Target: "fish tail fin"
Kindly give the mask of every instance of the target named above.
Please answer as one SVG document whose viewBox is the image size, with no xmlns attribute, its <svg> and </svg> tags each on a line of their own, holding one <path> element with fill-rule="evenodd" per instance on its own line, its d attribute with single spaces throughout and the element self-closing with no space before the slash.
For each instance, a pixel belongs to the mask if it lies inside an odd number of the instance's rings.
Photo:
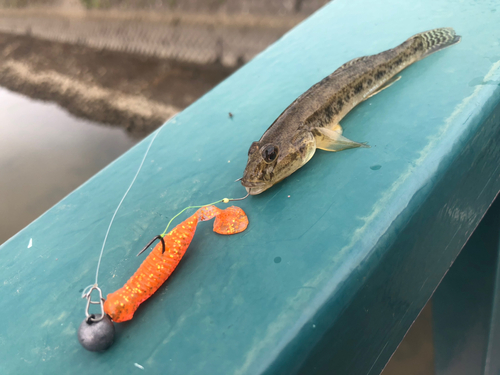
<svg viewBox="0 0 500 375">
<path fill-rule="evenodd" d="M 453 28 L 447 28 L 439 28 L 431 30 L 414 35 L 411 39 L 417 40 L 423 43 L 418 45 L 422 50 L 422 59 L 428 56 L 433 53 L 453 45 L 459 43 L 462 37 L 456 34 Z"/>
</svg>

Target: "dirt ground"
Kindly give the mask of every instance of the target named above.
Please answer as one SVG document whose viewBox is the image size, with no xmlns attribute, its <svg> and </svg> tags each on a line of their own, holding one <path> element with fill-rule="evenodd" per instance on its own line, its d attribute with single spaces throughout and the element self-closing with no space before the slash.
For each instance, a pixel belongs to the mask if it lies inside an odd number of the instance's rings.
<svg viewBox="0 0 500 375">
<path fill-rule="evenodd" d="M 26 35 L 0 34 L 0 85 L 33 98 L 55 101 L 74 115 L 98 122 L 125 127 L 128 131 L 137 136 L 143 136 L 155 129 L 167 119 L 193 102 L 237 69 L 223 66 L 217 63 L 201 65 L 193 63 L 177 62 L 150 56 L 143 56 L 116 51 L 102 50 L 81 45 L 42 40 Z"/>
</svg>

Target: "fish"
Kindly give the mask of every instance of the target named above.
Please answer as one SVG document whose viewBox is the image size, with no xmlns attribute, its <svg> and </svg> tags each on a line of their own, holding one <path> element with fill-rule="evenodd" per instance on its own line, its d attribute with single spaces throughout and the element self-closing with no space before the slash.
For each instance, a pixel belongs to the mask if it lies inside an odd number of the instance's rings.
<svg viewBox="0 0 500 375">
<path fill-rule="evenodd" d="M 316 149 L 337 152 L 353 148 L 368 148 L 368 144 L 353 141 L 343 136 L 343 129 L 339 123 L 354 107 L 392 85 L 402 77 L 397 74 L 410 65 L 436 52 L 460 42 L 461 37 L 456 34 L 453 28 L 438 28 L 414 35 L 398 46 L 378 54 L 356 58 L 344 64 L 327 77 L 317 83 L 291 103 L 271 125 L 257 142 L 252 143 L 248 152 L 248 159 L 243 175 L 240 181 L 250 195 L 258 195 L 284 179 L 303 166 L 314 156 Z"/>
</svg>

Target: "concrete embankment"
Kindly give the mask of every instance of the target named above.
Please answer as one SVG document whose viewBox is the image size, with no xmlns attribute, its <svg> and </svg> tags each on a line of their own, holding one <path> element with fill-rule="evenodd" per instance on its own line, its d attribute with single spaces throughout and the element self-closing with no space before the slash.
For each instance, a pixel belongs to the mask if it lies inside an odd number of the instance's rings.
<svg viewBox="0 0 500 375">
<path fill-rule="evenodd" d="M 36 99 L 55 101 L 74 115 L 94 121 L 123 127 L 133 135 L 142 137 L 158 127 L 167 119 L 190 104 L 234 71 L 235 69 L 216 64 L 207 64 L 203 65 L 179 62 L 127 53 L 102 50 L 75 44 L 46 41 L 27 36 L 0 33 L 0 86 Z"/>
<path fill-rule="evenodd" d="M 327 1 L 323 0 L 308 1 L 292 0 L 286 2 L 275 0 L 232 0 L 217 2 L 194 0 L 173 2 L 129 1 L 110 0 L 0 0 L 0 85 L 33 98 L 57 102 L 73 114 L 98 122 L 122 126 L 132 133 L 141 136 L 149 133 L 170 117 L 190 104 L 293 27 Z"/>
</svg>

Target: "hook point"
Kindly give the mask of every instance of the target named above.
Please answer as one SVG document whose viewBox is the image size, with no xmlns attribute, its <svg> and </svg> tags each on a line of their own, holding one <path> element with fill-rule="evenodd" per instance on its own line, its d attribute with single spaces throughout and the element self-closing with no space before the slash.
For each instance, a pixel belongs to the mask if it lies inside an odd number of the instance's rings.
<svg viewBox="0 0 500 375">
<path fill-rule="evenodd" d="M 162 254 L 164 254 L 165 250 L 165 243 L 163 238 L 161 235 L 157 235 L 137 254 L 137 256 L 141 255 L 144 251 L 146 251 L 149 246 L 155 241 L 158 239 L 160 239 L 162 244 Z"/>
</svg>

